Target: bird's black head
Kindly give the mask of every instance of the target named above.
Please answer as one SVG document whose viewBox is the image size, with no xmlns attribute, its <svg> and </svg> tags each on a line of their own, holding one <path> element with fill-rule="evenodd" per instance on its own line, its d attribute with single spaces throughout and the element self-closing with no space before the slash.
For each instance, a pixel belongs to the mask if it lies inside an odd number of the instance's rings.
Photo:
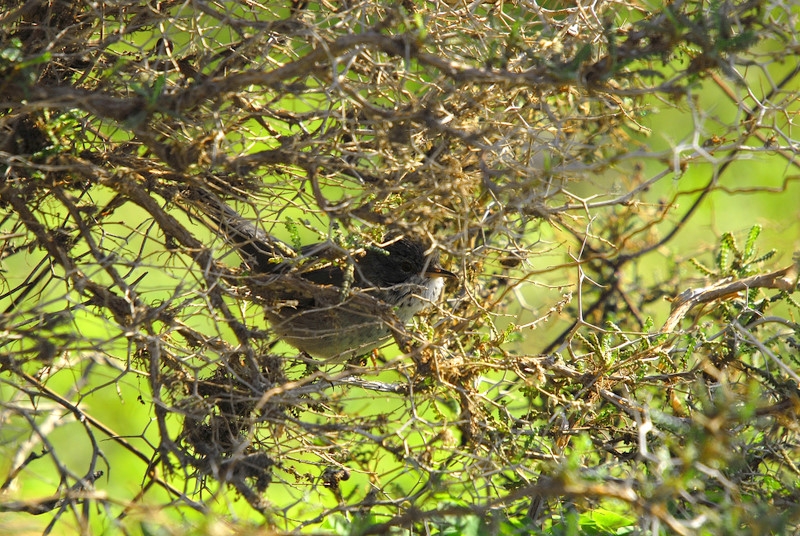
<svg viewBox="0 0 800 536">
<path fill-rule="evenodd" d="M 419 284 L 427 278 L 442 277 L 456 277 L 452 273 L 442 269 L 439 265 L 437 252 L 426 255 L 427 247 L 422 241 L 405 238 L 400 238 L 381 248 L 375 247 L 367 249 L 363 257 L 357 261 L 357 269 L 362 277 L 369 274 L 372 280 L 368 281 L 369 284 L 380 287 L 386 287 L 408 283 L 414 283 Z"/>
</svg>

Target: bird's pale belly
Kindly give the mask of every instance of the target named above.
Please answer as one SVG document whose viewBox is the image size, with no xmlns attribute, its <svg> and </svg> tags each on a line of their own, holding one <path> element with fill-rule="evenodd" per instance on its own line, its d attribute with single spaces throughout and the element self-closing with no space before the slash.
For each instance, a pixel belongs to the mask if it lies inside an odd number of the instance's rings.
<svg viewBox="0 0 800 536">
<path fill-rule="evenodd" d="M 382 300 L 366 293 L 355 293 L 345 299 L 334 302 L 324 297 L 318 299 L 315 307 L 306 307 L 301 310 L 290 306 L 266 308 L 265 314 L 276 334 L 294 347 L 318 359 L 334 362 L 342 362 L 365 354 L 387 342 L 391 338 L 393 322 L 395 329 L 400 329 L 416 314 L 438 299 L 444 285 L 442 279 L 429 279 L 426 285 L 414 285 L 413 293 L 408 287 L 383 289 L 381 293 Z M 398 303 L 394 308 L 388 303 Z M 397 296 L 400 291 L 406 296 Z"/>
</svg>

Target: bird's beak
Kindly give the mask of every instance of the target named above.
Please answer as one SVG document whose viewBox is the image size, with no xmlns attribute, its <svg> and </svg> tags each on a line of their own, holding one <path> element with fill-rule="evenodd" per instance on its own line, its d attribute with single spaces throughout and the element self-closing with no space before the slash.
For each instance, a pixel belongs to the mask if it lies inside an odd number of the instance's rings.
<svg viewBox="0 0 800 536">
<path fill-rule="evenodd" d="M 425 275 L 430 278 L 448 278 L 456 280 L 459 278 L 455 274 L 440 267 L 434 266 L 428 266 L 425 272 Z"/>
</svg>

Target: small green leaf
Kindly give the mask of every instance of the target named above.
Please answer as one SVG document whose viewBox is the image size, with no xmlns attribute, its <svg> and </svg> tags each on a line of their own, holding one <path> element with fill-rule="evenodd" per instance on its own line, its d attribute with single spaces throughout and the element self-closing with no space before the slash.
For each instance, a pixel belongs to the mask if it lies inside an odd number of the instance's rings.
<svg viewBox="0 0 800 536">
<path fill-rule="evenodd" d="M 152 107 L 156 104 L 159 97 L 163 92 L 164 88 L 166 85 L 166 76 L 162 74 L 157 77 L 153 85 L 152 90 L 149 96 L 149 103 Z"/>
<path fill-rule="evenodd" d="M 752 258 L 754 254 L 755 248 L 754 249 L 755 242 L 759 235 L 762 229 L 761 225 L 755 224 L 751 229 L 748 236 L 745 246 L 744 253 L 743 257 L 745 261 Z"/>
<path fill-rule="evenodd" d="M 726 273 L 729 268 L 729 259 L 731 251 L 735 251 L 736 249 L 735 239 L 729 231 L 723 234 L 720 243 L 720 248 L 717 260 L 717 266 L 722 273 Z"/>
</svg>

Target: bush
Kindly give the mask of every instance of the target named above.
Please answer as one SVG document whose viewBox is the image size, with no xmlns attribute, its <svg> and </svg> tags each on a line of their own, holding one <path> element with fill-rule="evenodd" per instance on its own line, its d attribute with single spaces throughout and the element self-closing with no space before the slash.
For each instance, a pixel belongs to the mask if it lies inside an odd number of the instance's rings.
<svg viewBox="0 0 800 536">
<path fill-rule="evenodd" d="M 363 534 L 787 533 L 798 529 L 798 262 L 797 143 L 793 127 L 799 76 L 796 10 L 784 4 L 746 1 L 594 4 L 458 2 L 346 3 L 76 3 L 55 1 L 9 3 L 0 18 L 2 264 L 0 383 L 4 526 L 63 534 L 135 530 L 173 534 L 258 531 Z M 201 207 L 211 197 L 293 248 L 324 241 L 349 282 L 333 292 L 353 296 L 353 259 L 397 235 L 424 237 L 459 280 L 448 282 L 443 298 L 405 327 L 376 300 L 376 316 L 390 323 L 394 338 L 379 351 L 343 364 L 320 362 L 279 341 L 264 318 L 265 298 L 253 269 Z M 290 269 L 272 272 L 268 284 L 287 289 L 306 284 Z M 274 260 L 293 265 L 286 247 Z"/>
</svg>

